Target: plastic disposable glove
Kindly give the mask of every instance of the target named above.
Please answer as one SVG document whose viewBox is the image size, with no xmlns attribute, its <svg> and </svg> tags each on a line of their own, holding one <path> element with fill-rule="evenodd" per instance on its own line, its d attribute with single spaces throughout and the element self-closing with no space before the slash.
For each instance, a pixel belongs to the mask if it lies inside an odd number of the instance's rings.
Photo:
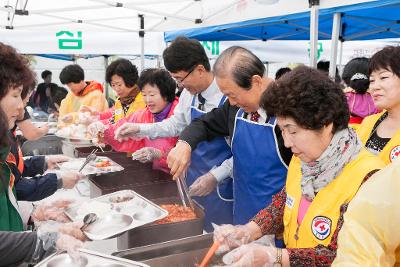
<svg viewBox="0 0 400 267">
<path fill-rule="evenodd" d="M 174 180 L 182 176 L 182 175 L 187 169 L 190 163 L 191 157 L 191 148 L 189 144 L 183 141 L 178 141 L 176 145 L 169 153 L 167 159 L 167 163 Z"/>
<path fill-rule="evenodd" d="M 223 256 L 223 261 L 227 266 L 234 267 L 273 267 L 274 263 L 276 259 L 277 252 L 275 247 L 264 246 L 257 244 L 247 244 L 239 247 L 230 252 Z"/>
<path fill-rule="evenodd" d="M 205 196 L 211 193 L 215 188 L 217 184 L 217 181 L 215 177 L 209 172 L 197 178 L 194 183 L 190 186 L 189 191 L 190 196 Z"/>
<path fill-rule="evenodd" d="M 94 116 L 99 115 L 99 113 L 96 109 L 96 108 L 90 106 L 82 105 L 79 110 L 79 112 L 84 113 L 90 113 L 90 115 Z"/>
<path fill-rule="evenodd" d="M 81 230 L 80 228 L 83 226 L 83 222 L 70 222 L 72 223 L 67 223 L 63 224 L 58 228 L 58 232 L 71 236 L 81 241 L 86 241 L 87 239 L 87 238 Z"/>
<path fill-rule="evenodd" d="M 100 133 L 104 133 L 104 132 L 108 127 L 106 125 L 99 121 L 97 121 L 92 123 L 88 126 L 87 131 L 92 137 L 96 138 L 99 132 Z"/>
<path fill-rule="evenodd" d="M 70 220 L 65 216 L 64 211 L 75 201 L 73 200 L 56 200 L 58 201 L 50 202 L 44 202 L 37 206 L 32 214 L 32 218 L 34 219 L 36 225 L 36 223 L 38 223 L 46 221 L 51 220 L 59 222 L 69 222 Z"/>
<path fill-rule="evenodd" d="M 99 116 L 97 115 L 91 115 L 91 113 L 87 112 L 82 113 L 81 111 L 79 114 L 78 112 L 78 116 L 77 123 L 79 124 L 88 125 L 94 122 L 99 120 Z"/>
<path fill-rule="evenodd" d="M 229 224 L 225 224 L 227 225 L 214 226 L 214 241 L 220 244 L 216 254 L 221 254 L 228 251 L 232 249 L 248 243 L 252 241 L 251 238 L 251 230 L 245 225 L 236 225 L 236 226 Z"/>
<path fill-rule="evenodd" d="M 69 161 L 71 158 L 66 156 L 60 155 L 53 155 L 51 156 L 46 156 L 47 168 L 47 169 L 51 170 L 56 168 L 57 166 L 58 168 L 58 164 Z"/>
<path fill-rule="evenodd" d="M 71 189 L 72 188 L 82 179 L 86 178 L 87 177 L 75 171 L 64 171 L 66 172 L 61 172 L 61 177 L 63 184 L 63 188 L 67 189 Z"/>
<path fill-rule="evenodd" d="M 56 241 L 56 245 L 57 249 L 61 250 L 65 250 L 69 253 L 67 254 L 76 253 L 77 250 L 83 246 L 83 242 L 78 240 L 75 238 L 69 235 L 61 234 L 59 234 L 57 239 Z"/>
<path fill-rule="evenodd" d="M 67 114 L 61 118 L 59 119 L 64 123 L 72 123 L 73 121 L 73 114 Z"/>
<path fill-rule="evenodd" d="M 117 129 L 116 129 L 114 138 L 118 141 L 120 142 L 125 141 L 131 139 L 139 138 L 139 139 L 141 138 L 136 135 L 140 132 L 140 128 L 138 124 L 134 123 L 124 123 Z"/>
<path fill-rule="evenodd" d="M 159 160 L 162 156 L 162 154 L 161 150 L 151 147 L 145 147 L 136 151 L 132 154 L 132 158 L 133 160 L 137 160 L 143 163 L 151 162 L 155 160 Z"/>
</svg>

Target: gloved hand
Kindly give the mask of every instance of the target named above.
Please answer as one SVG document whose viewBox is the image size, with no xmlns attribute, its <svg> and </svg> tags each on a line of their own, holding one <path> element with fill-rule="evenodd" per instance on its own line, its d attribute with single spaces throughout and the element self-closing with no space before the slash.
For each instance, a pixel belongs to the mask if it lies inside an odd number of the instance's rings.
<svg viewBox="0 0 400 267">
<path fill-rule="evenodd" d="M 217 251 L 217 254 L 221 254 L 232 249 L 248 243 L 252 241 L 251 238 L 251 230 L 245 225 L 236 225 L 236 226 L 229 224 L 218 226 L 216 224 L 214 227 L 214 242 L 219 243 L 220 245 Z"/>
<path fill-rule="evenodd" d="M 125 141 L 129 139 L 134 139 L 139 137 L 137 135 L 140 131 L 140 127 L 135 123 L 124 123 L 115 131 L 115 135 L 114 138 L 118 141 L 120 142 Z"/>
<path fill-rule="evenodd" d="M 69 254 L 72 253 L 76 252 L 77 250 L 83 246 L 83 242 L 78 240 L 73 237 L 69 235 L 61 234 L 59 234 L 57 239 L 56 241 L 56 245 L 57 249 L 62 250 L 66 250 Z"/>
<path fill-rule="evenodd" d="M 69 113 L 71 114 L 67 114 L 65 115 L 61 118 L 59 119 L 64 123 L 72 123 L 73 121 L 73 114 Z"/>
<path fill-rule="evenodd" d="M 155 160 L 159 160 L 162 156 L 162 154 L 161 150 L 151 147 L 145 147 L 136 151 L 132 154 L 132 158 L 133 160 L 137 160 L 143 163 L 151 162 Z"/>
<path fill-rule="evenodd" d="M 87 238 L 81 230 L 80 228 L 83 226 L 83 222 L 70 222 L 72 223 L 67 223 L 63 224 L 58 228 L 58 232 L 71 236 L 81 241 L 85 241 L 88 240 Z"/>
<path fill-rule="evenodd" d="M 92 123 L 88 126 L 87 131 L 93 138 L 97 138 L 99 132 L 100 133 L 104 133 L 104 132 L 108 127 L 106 125 L 99 121 L 97 121 Z"/>
<path fill-rule="evenodd" d="M 90 106 L 82 105 L 79 110 L 80 113 L 90 113 L 90 115 L 94 116 L 99 115 L 99 113 L 96 109 L 96 108 Z"/>
<path fill-rule="evenodd" d="M 65 172 L 61 172 L 61 177 L 63 184 L 63 188 L 68 189 L 70 189 L 74 187 L 76 183 L 85 178 L 86 176 L 83 175 L 75 171 L 67 171 Z"/>
<path fill-rule="evenodd" d="M 187 170 L 187 169 L 190 163 L 191 157 L 191 148 L 189 144 L 183 141 L 178 141 L 176 145 L 169 153 L 167 158 L 167 162 L 168 166 L 171 170 L 170 172 L 173 176 L 174 181 L 175 180 L 183 175 L 182 174 Z"/>
<path fill-rule="evenodd" d="M 91 113 L 89 112 L 80 112 L 79 114 L 78 112 L 78 116 L 77 123 L 79 124 L 88 125 L 94 122 L 99 120 L 99 116 L 97 115 L 91 115 Z"/>
<path fill-rule="evenodd" d="M 54 155 L 50 156 L 46 156 L 47 169 L 51 170 L 56 168 L 58 164 L 69 161 L 71 158 L 66 156 L 60 155 Z"/>
<path fill-rule="evenodd" d="M 252 243 L 253 244 L 249 244 L 243 245 L 226 254 L 223 258 L 223 262 L 228 266 L 233 267 L 240 267 L 244 266 L 249 267 L 272 267 L 276 259 L 277 251 L 276 247 L 264 246 Z"/>
<path fill-rule="evenodd" d="M 70 221 L 63 212 L 75 201 L 73 200 L 56 200 L 58 201 L 50 202 L 44 202 L 37 206 L 31 216 L 35 222 L 35 224 L 38 223 L 51 220 L 59 222 L 68 222 Z"/>
<path fill-rule="evenodd" d="M 194 183 L 190 186 L 189 191 L 189 195 L 192 196 L 205 196 L 211 193 L 215 188 L 217 184 L 217 181 L 215 177 L 209 172 L 197 178 Z"/>
</svg>

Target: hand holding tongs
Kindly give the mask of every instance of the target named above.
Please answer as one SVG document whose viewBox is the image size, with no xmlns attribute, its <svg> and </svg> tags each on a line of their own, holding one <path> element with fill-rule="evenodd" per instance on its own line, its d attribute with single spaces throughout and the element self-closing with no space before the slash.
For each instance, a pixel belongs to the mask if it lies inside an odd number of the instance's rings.
<svg viewBox="0 0 400 267">
<path fill-rule="evenodd" d="M 189 206 L 193 211 L 194 209 L 194 205 L 193 201 L 190 197 L 188 192 L 189 192 L 186 182 L 186 171 L 185 171 L 182 176 L 177 178 L 176 181 L 180 198 L 184 207 L 188 207 Z M 188 203 L 187 205 L 186 200 L 187 198 Z M 186 199 L 185 197 L 186 195 Z"/>
<path fill-rule="evenodd" d="M 95 153 L 99 150 L 96 148 L 86 157 L 85 161 L 80 168 L 78 172 L 80 173 L 87 164 L 92 161 L 96 159 L 96 155 Z"/>
</svg>

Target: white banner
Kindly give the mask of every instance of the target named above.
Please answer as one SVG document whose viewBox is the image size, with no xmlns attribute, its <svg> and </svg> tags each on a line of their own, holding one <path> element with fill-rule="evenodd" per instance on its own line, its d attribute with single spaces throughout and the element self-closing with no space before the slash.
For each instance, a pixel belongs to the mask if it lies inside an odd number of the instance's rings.
<svg viewBox="0 0 400 267">
<path fill-rule="evenodd" d="M 0 30 L 0 42 L 4 42 L 16 48 L 20 53 L 29 54 L 78 54 L 133 55 L 140 55 L 141 51 L 141 41 L 137 33 L 133 32 L 95 32 L 74 30 L 46 31 L 40 32 L 24 31 Z M 163 33 L 156 33 L 152 32 L 145 34 L 144 41 L 144 51 L 145 55 L 160 55 L 165 47 L 163 37 Z"/>
<path fill-rule="evenodd" d="M 250 50 L 259 57 L 262 61 L 272 63 L 276 62 L 299 63 L 309 64 L 309 41 L 238 41 L 222 42 L 215 41 L 211 42 L 202 42 L 210 58 L 215 58 L 224 50 L 229 47 L 236 45 L 244 47 Z M 377 51 L 388 45 L 399 45 L 400 39 L 388 39 L 386 40 L 364 41 L 351 41 L 343 43 L 342 64 L 344 64 L 354 57 L 370 57 Z M 319 41 L 318 46 L 318 60 L 330 60 L 331 45 L 331 41 Z M 340 54 L 340 49 L 339 47 L 338 58 Z"/>
</svg>

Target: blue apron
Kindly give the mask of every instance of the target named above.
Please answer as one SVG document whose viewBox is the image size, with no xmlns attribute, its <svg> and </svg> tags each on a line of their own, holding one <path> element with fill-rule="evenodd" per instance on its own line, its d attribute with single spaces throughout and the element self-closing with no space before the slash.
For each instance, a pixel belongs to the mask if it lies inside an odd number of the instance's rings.
<svg viewBox="0 0 400 267">
<path fill-rule="evenodd" d="M 233 179 L 229 177 L 217 185 L 216 189 L 208 195 L 203 197 L 192 197 L 205 209 L 205 222 L 204 229 L 208 232 L 212 232 L 213 228 L 211 222 L 218 224 L 232 224 L 233 196 Z M 215 167 L 217 167 L 223 162 L 232 156 L 230 148 L 224 137 L 218 137 L 209 142 L 208 141 L 204 141 L 198 144 L 197 148 L 192 152 L 191 161 L 187 174 L 187 182 L 188 186 L 192 185 L 197 178 L 205 174 Z M 194 104 L 196 95 L 195 97 L 194 95 L 191 106 L 191 121 L 207 113 L 196 108 Z M 219 106 L 222 106 L 225 100 L 224 96 L 220 102 Z"/>
<path fill-rule="evenodd" d="M 273 116 L 267 123 L 257 123 L 243 118 L 244 111 L 241 109 L 236 113 L 235 127 L 232 139 L 232 153 L 234 157 L 233 171 L 234 181 L 234 199 L 233 218 L 234 224 L 245 224 L 262 209 L 269 205 L 273 195 L 279 192 L 285 184 L 287 171 L 287 167 L 280 155 L 274 130 L 276 126 L 276 120 Z"/>
</svg>

